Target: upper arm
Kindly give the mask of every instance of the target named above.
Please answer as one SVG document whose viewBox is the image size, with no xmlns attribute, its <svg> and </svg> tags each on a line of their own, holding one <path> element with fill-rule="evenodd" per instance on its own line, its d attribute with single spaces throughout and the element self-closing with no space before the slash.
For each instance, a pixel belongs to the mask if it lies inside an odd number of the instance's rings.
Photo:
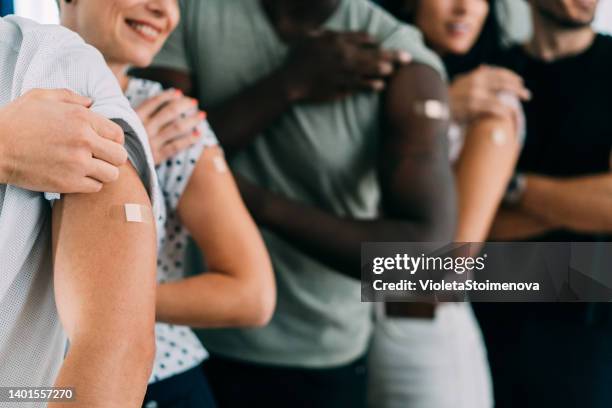
<svg viewBox="0 0 612 408">
<path fill-rule="evenodd" d="M 178 204 L 178 210 L 181 220 L 206 256 L 210 268 L 220 271 L 241 270 L 249 269 L 244 267 L 244 259 L 237 259 L 237 253 L 249 256 L 262 252 L 265 260 L 265 251 L 260 251 L 260 240 L 259 233 L 242 200 L 231 173 L 225 162 L 223 152 L 219 146 L 205 148 L 200 157 Z"/>
<path fill-rule="evenodd" d="M 520 149 L 520 145 L 512 118 L 487 117 L 473 123 L 467 131 L 466 140 L 455 168 L 459 199 L 459 224 L 457 240 L 461 242 L 478 242 L 485 239 L 512 174 L 514 170 Z"/>
<path fill-rule="evenodd" d="M 95 335 L 122 335 L 134 330 L 152 335 L 154 320 L 154 308 L 156 257 L 155 225 L 147 192 L 133 167 L 128 163 L 120 169 L 120 180 L 105 185 L 98 194 L 67 194 L 53 206 L 53 232 L 54 278 L 57 304 L 61 319 L 70 337 L 85 333 Z M 145 223 L 127 223 L 121 211 L 125 203 L 138 204 L 149 209 Z"/>
<path fill-rule="evenodd" d="M 448 128 L 448 120 L 443 112 L 441 118 L 428 118 L 422 111 L 425 101 L 437 101 L 443 108 L 448 106 L 447 88 L 440 75 L 433 69 L 424 65 L 412 64 L 400 69 L 391 80 L 384 98 L 383 113 L 383 135 L 379 161 L 379 170 L 386 211 L 391 213 L 424 215 L 432 201 L 454 204 L 454 198 L 452 184 L 452 175 L 448 158 L 447 134 Z"/>
</svg>

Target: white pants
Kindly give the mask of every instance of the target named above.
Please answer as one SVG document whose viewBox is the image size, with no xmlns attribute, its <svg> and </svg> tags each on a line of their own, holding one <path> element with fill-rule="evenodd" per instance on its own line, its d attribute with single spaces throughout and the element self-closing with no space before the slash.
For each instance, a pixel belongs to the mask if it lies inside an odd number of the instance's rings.
<svg viewBox="0 0 612 408">
<path fill-rule="evenodd" d="M 480 330 L 473 314 L 471 306 L 467 303 L 445 303 L 438 306 L 434 320 L 381 317 L 377 319 L 369 359 L 369 369 L 368 407 L 373 408 L 491 408 L 493 404 L 491 380 L 485 349 Z"/>
</svg>

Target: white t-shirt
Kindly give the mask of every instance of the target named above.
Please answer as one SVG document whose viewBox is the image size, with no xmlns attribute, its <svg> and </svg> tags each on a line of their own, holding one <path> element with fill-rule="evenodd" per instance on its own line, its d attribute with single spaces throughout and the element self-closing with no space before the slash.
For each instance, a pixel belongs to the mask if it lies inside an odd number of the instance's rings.
<svg viewBox="0 0 612 408">
<path fill-rule="evenodd" d="M 170 281 L 180 280 L 186 277 L 184 264 L 189 237 L 189 233 L 181 223 L 177 213 L 178 203 L 187 185 L 193 171 L 204 149 L 209 146 L 218 146 L 218 141 L 207 121 L 202 121 L 199 127 L 201 135 L 198 142 L 156 167 L 157 174 L 166 209 L 164 217 L 158 224 L 158 282 L 162 283 Z M 156 358 L 150 382 L 156 382 L 181 373 L 200 364 L 209 355 L 189 327 L 156 323 Z M 125 95 L 134 108 L 163 91 L 159 83 L 141 79 L 131 78 Z"/>
<path fill-rule="evenodd" d="M 27 191 L 8 185 L 0 185 L 0 386 L 43 387 L 52 386 L 66 350 L 66 338 L 57 315 L 52 284 L 51 237 L 51 206 L 41 193 Z M 108 118 L 121 119 L 135 131 L 126 135 L 126 146 L 131 160 L 146 184 L 153 199 L 154 210 L 158 217 L 160 208 L 155 199 L 159 194 L 150 151 L 142 125 L 124 97 L 115 78 L 99 52 L 86 44 L 74 33 L 60 26 L 41 25 L 25 19 L 12 16 L 0 19 L 0 106 L 4 106 L 33 88 L 66 88 L 95 100 L 92 110 Z M 46 404 L 21 404 L 22 407 L 38 407 Z M 11 407 L 15 405 L 0 403 L 0 407 Z"/>
</svg>

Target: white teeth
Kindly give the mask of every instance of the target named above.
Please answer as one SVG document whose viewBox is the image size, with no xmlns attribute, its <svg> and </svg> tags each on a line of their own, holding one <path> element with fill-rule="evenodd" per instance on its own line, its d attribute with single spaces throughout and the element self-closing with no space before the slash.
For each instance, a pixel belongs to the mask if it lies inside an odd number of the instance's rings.
<svg viewBox="0 0 612 408">
<path fill-rule="evenodd" d="M 452 23 L 454 24 L 450 24 L 450 26 L 451 30 L 464 33 L 469 31 L 469 26 L 468 24 L 460 23 Z"/>
<path fill-rule="evenodd" d="M 159 34 L 158 30 L 148 25 L 137 23 L 131 22 L 130 25 L 132 27 L 137 31 L 144 35 L 144 36 L 152 38 L 156 38 Z"/>
</svg>

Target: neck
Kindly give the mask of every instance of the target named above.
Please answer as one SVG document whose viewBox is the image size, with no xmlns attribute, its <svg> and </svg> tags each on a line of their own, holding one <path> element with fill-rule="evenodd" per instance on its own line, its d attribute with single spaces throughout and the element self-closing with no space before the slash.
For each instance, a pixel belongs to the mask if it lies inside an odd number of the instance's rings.
<svg viewBox="0 0 612 408">
<path fill-rule="evenodd" d="M 305 28 L 312 29 L 316 29 L 330 17 L 339 5 L 341 0 L 260 0 L 273 25 L 284 31 L 298 31 Z"/>
<path fill-rule="evenodd" d="M 119 63 L 112 63 L 108 62 L 109 67 L 117 79 L 120 85 L 121 89 L 125 92 L 127 89 L 129 78 L 127 74 L 129 67 L 128 65 Z"/>
<path fill-rule="evenodd" d="M 526 45 L 526 50 L 534 57 L 547 61 L 553 61 L 557 59 L 578 54 L 585 51 L 592 43 L 596 35 L 590 24 L 583 27 L 563 27 L 550 20 L 532 7 L 534 33 L 532 38 Z"/>
</svg>

